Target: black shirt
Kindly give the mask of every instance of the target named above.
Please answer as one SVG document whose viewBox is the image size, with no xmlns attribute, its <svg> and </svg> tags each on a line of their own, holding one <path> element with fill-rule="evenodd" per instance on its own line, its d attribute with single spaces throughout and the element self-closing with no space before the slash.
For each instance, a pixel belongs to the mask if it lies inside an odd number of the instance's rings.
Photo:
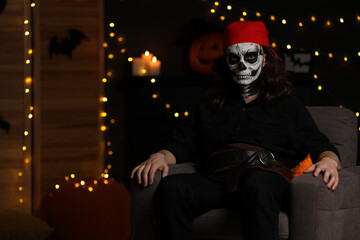
<svg viewBox="0 0 360 240">
<path fill-rule="evenodd" d="M 275 153 L 292 159 L 294 167 L 309 154 L 315 163 L 320 155 L 323 151 L 332 151 L 339 155 L 337 149 L 331 144 L 326 136 L 321 133 L 307 110 L 298 99 L 293 96 L 286 96 L 269 105 L 261 97 L 247 104 L 244 101 L 241 95 L 232 95 L 225 102 L 221 110 L 217 112 L 210 110 L 208 102 L 204 99 L 195 105 L 189 117 L 181 124 L 174 129 L 171 139 L 164 144 L 163 148 L 173 153 L 176 158 L 177 163 L 188 161 L 192 158 L 202 161 L 211 153 L 225 147 L 228 143 L 246 143 L 266 148 Z"/>
</svg>

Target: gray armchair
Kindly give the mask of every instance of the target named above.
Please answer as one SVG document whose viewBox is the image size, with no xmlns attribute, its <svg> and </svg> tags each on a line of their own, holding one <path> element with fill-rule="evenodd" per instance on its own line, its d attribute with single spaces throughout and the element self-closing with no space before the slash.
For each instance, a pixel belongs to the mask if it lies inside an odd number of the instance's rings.
<svg viewBox="0 0 360 240">
<path fill-rule="evenodd" d="M 291 183 L 291 212 L 289 216 L 281 211 L 279 215 L 279 239 L 304 240 L 360 240 L 360 167 L 356 166 L 358 130 L 357 119 L 354 113 L 345 108 L 333 107 L 307 107 L 311 114 L 320 129 L 339 150 L 343 169 L 339 172 L 340 178 L 339 186 L 335 192 L 328 190 L 321 177 L 315 178 L 311 174 L 298 176 Z M 157 172 L 154 184 L 146 188 L 139 186 L 134 180 L 131 185 L 131 196 L 132 200 L 131 213 L 131 240 L 154 240 L 154 225 L 153 194 L 161 178 L 160 172 Z M 196 218 L 193 223 L 195 239 L 216 239 L 220 240 L 235 239 L 241 239 L 241 220 L 239 216 L 229 209 L 214 209 Z M 170 167 L 169 174 L 196 172 L 196 165 L 189 163 L 175 165 Z"/>
</svg>

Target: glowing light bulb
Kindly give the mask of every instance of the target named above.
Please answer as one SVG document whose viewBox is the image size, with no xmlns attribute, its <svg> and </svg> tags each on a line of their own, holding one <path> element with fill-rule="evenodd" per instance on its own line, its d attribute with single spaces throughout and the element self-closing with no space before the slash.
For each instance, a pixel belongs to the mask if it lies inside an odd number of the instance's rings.
<svg viewBox="0 0 360 240">
<path fill-rule="evenodd" d="M 111 155 L 109 156 L 113 155 L 113 151 L 109 150 L 108 153 L 108 155 Z"/>
<path fill-rule="evenodd" d="M 348 61 L 348 57 L 346 55 L 344 58 L 345 63 L 346 62 Z"/>
<path fill-rule="evenodd" d="M 301 22 L 300 21 L 298 25 L 300 26 L 298 27 L 303 27 L 303 23 Z"/>
<path fill-rule="evenodd" d="M 287 23 L 286 20 L 287 19 L 282 19 L 282 24 L 286 25 L 285 24 Z"/>
<path fill-rule="evenodd" d="M 357 116 L 355 117 L 359 117 L 360 115 L 360 113 L 358 112 L 357 111 L 355 115 Z"/>
<path fill-rule="evenodd" d="M 272 42 L 271 46 L 274 48 L 277 46 L 275 42 Z"/>
<path fill-rule="evenodd" d="M 130 56 L 128 59 L 128 62 L 132 62 L 133 60 L 132 56 L 131 58 Z"/>
<path fill-rule="evenodd" d="M 112 76 L 112 72 L 110 71 L 108 71 L 106 75 L 109 77 L 111 77 Z"/>
<path fill-rule="evenodd" d="M 185 110 L 184 115 L 186 118 L 189 114 L 189 112 L 187 111 L 186 112 Z"/>
<path fill-rule="evenodd" d="M 20 177 L 24 174 L 20 171 L 18 173 L 19 178 Z"/>
<path fill-rule="evenodd" d="M 85 185 L 85 181 L 83 180 L 81 180 L 80 183 L 83 187 Z"/>
<path fill-rule="evenodd" d="M 59 183 L 58 185 L 57 183 L 55 186 L 55 189 L 59 189 L 60 187 Z"/>
<path fill-rule="evenodd" d="M 358 52 L 358 56 L 360 56 L 360 52 Z"/>
<path fill-rule="evenodd" d="M 261 17 L 261 13 L 260 12 L 256 12 L 256 16 L 259 17 Z"/>
<path fill-rule="evenodd" d="M 174 115 L 176 118 L 179 117 L 179 113 L 177 112 L 175 112 Z"/>
<path fill-rule="evenodd" d="M 107 78 L 102 78 L 102 82 L 105 83 L 107 82 Z"/>
<path fill-rule="evenodd" d="M 25 90 L 25 93 L 29 93 L 30 91 L 27 87 Z"/>
<path fill-rule="evenodd" d="M 276 19 L 274 15 L 271 15 L 270 18 L 271 21 L 275 21 L 275 19 Z"/>
<path fill-rule="evenodd" d="M 110 165 L 109 163 L 107 166 L 108 169 L 111 169 L 112 167 L 111 163 Z"/>
<path fill-rule="evenodd" d="M 30 32 L 29 31 L 25 31 L 24 35 L 25 33 L 25 36 L 29 36 L 30 34 Z"/>
<path fill-rule="evenodd" d="M 21 186 L 19 186 L 18 190 L 21 191 L 23 191 L 23 187 Z"/>
<path fill-rule="evenodd" d="M 105 183 L 103 184 L 109 184 L 109 182 L 106 178 L 103 182 Z"/>
<path fill-rule="evenodd" d="M 26 151 L 27 147 L 26 146 L 22 146 L 22 150 L 25 151 Z"/>
<path fill-rule="evenodd" d="M 78 183 L 76 183 L 74 184 L 75 188 L 79 188 L 80 186 L 80 184 Z"/>
<path fill-rule="evenodd" d="M 230 10 L 232 10 L 232 6 L 231 5 L 227 5 L 227 9 Z"/>
<path fill-rule="evenodd" d="M 91 192 L 94 190 L 93 187 L 89 186 L 91 187 L 88 187 L 88 191 Z"/>
<path fill-rule="evenodd" d="M 243 16 L 247 16 L 247 12 L 245 11 L 243 11 L 242 14 Z"/>
<path fill-rule="evenodd" d="M 104 48 L 107 48 L 108 47 L 108 43 L 104 42 L 103 45 Z"/>
<path fill-rule="evenodd" d="M 102 97 L 101 100 L 103 102 L 107 102 L 108 101 L 107 97 Z"/>
<path fill-rule="evenodd" d="M 150 52 L 149 51 L 145 51 L 144 55 L 145 53 L 145 56 L 149 56 L 150 54 Z"/>
<path fill-rule="evenodd" d="M 35 3 L 30 3 L 32 4 L 29 6 L 34 7 L 37 5 Z"/>
<path fill-rule="evenodd" d="M 330 20 L 327 20 L 326 22 L 326 26 L 331 26 L 331 24 Z"/>
<path fill-rule="evenodd" d="M 119 41 L 120 43 L 124 41 L 124 37 L 123 36 L 119 36 L 121 37 L 118 37 L 117 41 L 118 39 L 118 43 Z"/>
<path fill-rule="evenodd" d="M 311 21 L 314 22 L 316 21 L 316 17 L 315 16 L 311 16 Z"/>
<path fill-rule="evenodd" d="M 330 52 L 328 55 L 329 58 L 333 58 L 333 54 Z"/>
<path fill-rule="evenodd" d="M 112 54 L 108 54 L 108 59 L 113 59 L 114 58 L 114 54 L 110 53 Z"/>
<path fill-rule="evenodd" d="M 156 94 L 152 94 L 152 98 L 154 99 L 158 98 L 158 95 Z"/>
<path fill-rule="evenodd" d="M 26 77 L 25 82 L 27 84 L 31 84 L 32 82 L 32 78 L 30 77 Z"/>
<path fill-rule="evenodd" d="M 112 22 L 110 23 L 109 24 L 110 27 L 114 27 L 116 25 Z"/>
<path fill-rule="evenodd" d="M 109 35 L 110 37 L 114 37 L 115 35 L 115 33 L 111 32 Z"/>
<path fill-rule="evenodd" d="M 239 21 L 244 21 L 246 20 L 242 17 L 240 17 Z"/>
<path fill-rule="evenodd" d="M 73 180 L 75 178 L 75 174 L 70 174 L 70 176 Z"/>
<path fill-rule="evenodd" d="M 319 56 L 319 52 L 317 51 L 316 50 L 314 54 L 316 55 L 314 56 Z"/>
<path fill-rule="evenodd" d="M 219 6 L 219 2 L 217 1 L 215 1 L 214 4 L 215 6 Z"/>
<path fill-rule="evenodd" d="M 168 102 L 166 105 L 165 103 L 165 108 L 169 109 L 171 106 Z"/>
<path fill-rule="evenodd" d="M 320 91 L 322 90 L 322 86 L 320 84 L 318 87 L 319 92 Z"/>
<path fill-rule="evenodd" d="M 107 115 L 107 113 L 105 112 L 101 112 L 100 115 L 102 117 L 106 117 Z"/>
<path fill-rule="evenodd" d="M 313 78 L 314 76 L 314 79 L 318 79 L 318 78 L 317 74 L 314 74 Z"/>
<path fill-rule="evenodd" d="M 95 180 L 92 182 L 96 185 L 99 183 L 97 182 L 99 181 Z"/>
<path fill-rule="evenodd" d="M 223 21 L 225 20 L 225 16 L 220 16 L 220 20 Z"/>
<path fill-rule="evenodd" d="M 107 174 L 104 174 L 104 178 L 107 178 L 105 179 L 109 178 L 109 174 L 105 173 Z"/>
<path fill-rule="evenodd" d="M 104 125 L 102 125 L 100 129 L 102 130 L 100 131 L 104 131 L 103 132 L 107 130 L 107 127 Z"/>
<path fill-rule="evenodd" d="M 292 48 L 290 44 L 287 44 L 286 48 L 287 46 L 287 49 L 291 50 L 290 49 Z"/>
<path fill-rule="evenodd" d="M 151 78 L 150 82 L 153 83 L 157 82 L 156 81 L 156 79 L 155 78 Z"/>
<path fill-rule="evenodd" d="M 27 64 L 31 64 L 29 63 L 31 62 L 28 58 L 25 63 Z"/>
<path fill-rule="evenodd" d="M 157 62 L 157 57 L 155 56 L 152 57 L 152 62 L 155 63 Z"/>
<path fill-rule="evenodd" d="M 212 13 L 215 13 L 215 9 L 210 9 L 211 14 Z"/>
<path fill-rule="evenodd" d="M 25 21 L 24 19 L 24 24 L 28 24 L 29 22 L 30 21 L 26 19 Z"/>
<path fill-rule="evenodd" d="M 20 205 L 21 204 L 22 204 L 24 200 L 21 198 L 19 200 Z"/>
<path fill-rule="evenodd" d="M 65 180 L 68 181 L 71 179 L 67 176 L 65 176 Z"/>
<path fill-rule="evenodd" d="M 344 19 L 342 18 L 339 19 L 340 23 L 344 23 Z"/>
<path fill-rule="evenodd" d="M 29 55 L 33 54 L 33 50 L 31 49 L 29 49 L 28 52 Z"/>
</svg>

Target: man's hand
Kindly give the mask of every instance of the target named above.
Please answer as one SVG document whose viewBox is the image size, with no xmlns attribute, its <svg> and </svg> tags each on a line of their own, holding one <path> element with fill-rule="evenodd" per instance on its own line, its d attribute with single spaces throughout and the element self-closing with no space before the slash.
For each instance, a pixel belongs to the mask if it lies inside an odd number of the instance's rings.
<svg viewBox="0 0 360 240">
<path fill-rule="evenodd" d="M 168 174 L 169 164 L 173 164 L 176 162 L 175 159 L 174 155 L 170 153 L 171 152 L 164 150 L 162 150 L 158 152 L 153 154 L 145 161 L 136 167 L 135 167 L 131 173 L 131 179 L 132 179 L 136 176 L 138 183 L 143 185 L 145 187 L 152 184 L 153 183 L 155 174 L 157 170 L 163 171 L 162 172 L 162 178 L 166 177 Z"/>
<path fill-rule="evenodd" d="M 323 180 L 325 184 L 326 184 L 328 189 L 335 190 L 339 183 L 339 177 L 338 170 L 340 170 L 341 169 L 340 162 L 336 154 L 332 152 L 328 151 L 325 152 L 323 152 L 319 157 L 319 161 L 314 164 L 304 171 L 305 174 L 309 173 L 313 173 L 313 175 L 317 178 L 322 171 L 324 173 Z"/>
</svg>

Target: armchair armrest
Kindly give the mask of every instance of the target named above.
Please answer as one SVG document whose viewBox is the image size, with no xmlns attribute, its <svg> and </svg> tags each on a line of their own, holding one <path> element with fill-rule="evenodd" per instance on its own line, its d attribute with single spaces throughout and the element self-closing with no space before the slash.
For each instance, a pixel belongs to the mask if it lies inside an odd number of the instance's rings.
<svg viewBox="0 0 360 240">
<path fill-rule="evenodd" d="M 290 228 L 290 240 L 297 240 L 303 239 L 312 240 L 323 240 L 358 239 L 360 235 L 360 166 L 355 166 L 339 171 L 339 185 L 335 191 L 328 190 L 323 181 L 321 176 L 316 178 L 311 174 L 304 175 L 294 178 L 291 184 L 291 205 Z"/>
<path fill-rule="evenodd" d="M 147 187 L 142 187 L 144 186 L 138 184 L 136 180 L 131 180 L 131 240 L 150 240 L 155 239 L 154 226 L 153 196 L 156 189 L 161 179 L 161 172 L 157 170 L 154 180 L 153 184 Z M 177 164 L 169 166 L 169 171 L 168 175 L 176 174 L 181 173 L 192 173 L 196 172 L 196 165 L 193 163 L 184 163 L 182 164 Z"/>
</svg>

